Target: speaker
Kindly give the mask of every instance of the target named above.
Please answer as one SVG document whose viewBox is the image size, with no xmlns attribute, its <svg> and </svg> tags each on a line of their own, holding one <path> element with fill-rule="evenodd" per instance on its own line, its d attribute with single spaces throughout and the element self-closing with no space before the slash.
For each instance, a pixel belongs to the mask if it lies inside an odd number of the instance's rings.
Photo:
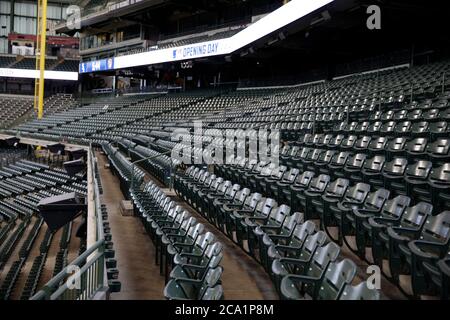
<svg viewBox="0 0 450 320">
<path fill-rule="evenodd" d="M 38 204 L 37 208 L 40 214 L 51 231 L 55 231 L 64 226 L 68 223 L 73 220 L 81 214 L 87 211 L 87 206 L 85 203 L 85 198 L 73 192 L 74 193 L 69 193 L 42 199 Z"/>
</svg>

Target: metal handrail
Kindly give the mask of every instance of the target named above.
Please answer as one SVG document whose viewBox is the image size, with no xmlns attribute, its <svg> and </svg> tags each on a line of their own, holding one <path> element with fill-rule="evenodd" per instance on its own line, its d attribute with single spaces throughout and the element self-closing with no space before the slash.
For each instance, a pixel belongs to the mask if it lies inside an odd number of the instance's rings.
<svg viewBox="0 0 450 320">
<path fill-rule="evenodd" d="M 99 289 L 106 286 L 105 281 L 106 277 L 105 273 L 106 269 L 105 264 L 105 241 L 102 220 L 98 181 L 95 176 L 95 170 L 97 166 L 91 143 L 89 150 L 90 169 L 92 177 L 94 193 L 93 192 L 94 202 L 94 212 L 96 220 L 96 242 L 54 277 L 38 292 L 29 300 L 57 300 L 55 299 L 80 300 L 91 299 Z M 79 281 L 81 288 L 72 288 L 74 279 Z M 72 275 L 74 269 L 76 273 Z M 65 283 L 61 284 L 62 280 Z"/>
</svg>

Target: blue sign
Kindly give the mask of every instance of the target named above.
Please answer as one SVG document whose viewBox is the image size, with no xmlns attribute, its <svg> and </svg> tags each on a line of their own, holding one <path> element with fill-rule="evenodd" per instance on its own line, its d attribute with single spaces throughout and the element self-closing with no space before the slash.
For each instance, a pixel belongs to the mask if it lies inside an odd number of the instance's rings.
<svg viewBox="0 0 450 320">
<path fill-rule="evenodd" d="M 87 73 L 101 71 L 113 70 L 114 68 L 114 58 L 108 58 L 110 59 L 106 59 L 95 61 L 91 61 L 80 63 L 80 68 L 79 72 L 82 73 Z"/>
</svg>

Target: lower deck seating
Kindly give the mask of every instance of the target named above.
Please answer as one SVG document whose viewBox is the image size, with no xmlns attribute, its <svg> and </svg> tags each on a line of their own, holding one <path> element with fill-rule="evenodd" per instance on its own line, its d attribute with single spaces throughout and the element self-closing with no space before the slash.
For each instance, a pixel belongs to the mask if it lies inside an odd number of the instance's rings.
<svg viewBox="0 0 450 320">
<path fill-rule="evenodd" d="M 356 271 L 356 266 L 353 261 L 346 259 L 339 259 L 340 247 L 330 240 L 326 233 L 318 230 L 315 224 L 310 221 L 305 222 L 303 214 L 291 212 L 291 208 L 286 205 L 279 205 L 274 199 L 264 198 L 260 193 L 251 193 L 250 189 L 241 189 L 240 185 L 211 174 L 207 171 L 194 167 L 189 167 L 185 174 L 176 175 L 174 190 L 186 201 L 245 251 L 259 261 L 270 275 L 281 298 L 286 299 L 303 299 L 307 297 L 314 299 L 345 299 L 353 290 L 359 299 L 380 299 L 380 293 L 376 290 L 362 290 L 362 287 L 353 287 Z"/>
<path fill-rule="evenodd" d="M 159 264 L 161 274 L 165 275 L 166 283 L 164 294 L 167 299 L 174 300 L 218 300 L 224 297 L 222 285 L 220 280 L 223 268 L 219 265 L 222 259 L 222 245 L 213 234 L 204 230 L 205 226 L 199 222 L 168 197 L 154 183 L 150 182 L 137 188 L 133 188 L 131 192 L 136 214 L 141 220 L 147 233 L 155 246 L 155 262 Z"/>
</svg>

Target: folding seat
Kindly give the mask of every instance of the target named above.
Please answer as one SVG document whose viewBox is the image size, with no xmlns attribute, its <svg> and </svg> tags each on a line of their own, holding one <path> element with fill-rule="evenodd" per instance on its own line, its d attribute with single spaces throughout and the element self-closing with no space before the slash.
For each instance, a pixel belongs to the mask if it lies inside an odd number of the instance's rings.
<svg viewBox="0 0 450 320">
<path fill-rule="evenodd" d="M 338 134 L 340 135 L 335 136 L 331 141 L 326 147 L 328 148 L 326 149 L 332 150 L 339 149 L 342 143 L 345 138 L 346 137 L 342 134 Z"/>
<path fill-rule="evenodd" d="M 427 146 L 426 152 L 430 161 L 432 161 L 435 166 L 438 165 L 442 165 L 447 162 L 450 162 L 450 138 L 439 138 L 434 142 L 432 143 Z"/>
<path fill-rule="evenodd" d="M 290 216 L 286 218 L 281 226 L 263 226 L 255 228 L 255 234 L 258 235 L 259 241 L 259 261 L 267 271 L 271 267 L 272 259 L 268 265 L 268 257 L 267 253 L 270 247 L 274 246 L 277 244 L 287 243 L 291 239 L 294 234 L 295 228 L 300 224 L 304 223 L 304 218 L 303 214 L 299 213 L 295 213 Z"/>
<path fill-rule="evenodd" d="M 314 300 L 337 300 L 341 295 L 345 287 L 351 284 L 355 277 L 357 268 L 354 262 L 348 259 L 345 259 L 338 263 L 334 262 L 329 264 L 328 268 L 324 269 L 320 268 L 311 268 L 303 275 L 288 275 L 283 278 L 280 286 L 281 298 L 287 300 L 296 300 L 305 299 L 305 294 Z"/>
<path fill-rule="evenodd" d="M 374 156 L 380 154 L 384 154 L 387 146 L 389 141 L 387 137 L 377 137 L 379 138 L 372 139 L 367 149 L 369 154 L 369 156 Z"/>
<path fill-rule="evenodd" d="M 203 192 L 202 193 L 202 197 L 198 199 L 197 205 L 197 209 L 201 212 L 203 216 L 208 217 L 209 203 L 213 201 L 216 197 L 223 197 L 230 187 L 231 189 L 232 187 L 232 182 L 230 181 L 224 181 L 218 185 L 216 189 L 203 190 L 205 191 Z"/>
<path fill-rule="evenodd" d="M 223 293 L 223 289 L 221 289 L 220 280 L 223 270 L 221 266 L 206 272 L 204 278 L 199 280 L 186 279 L 182 278 L 170 280 L 164 289 L 164 295 L 167 300 L 201 300 L 222 299 Z"/>
<path fill-rule="evenodd" d="M 245 188 L 238 191 L 232 199 L 224 197 L 225 198 L 218 198 L 213 201 L 214 212 L 210 213 L 214 217 L 214 221 L 219 229 L 225 232 L 225 226 L 226 220 L 225 222 L 226 217 L 224 216 L 225 212 L 222 208 L 227 204 L 231 205 L 244 206 L 246 199 L 250 196 L 251 192 L 249 188 Z"/>
<path fill-rule="evenodd" d="M 205 212 L 206 218 L 212 223 L 218 226 L 217 217 L 216 207 L 220 207 L 224 203 L 228 202 L 232 202 L 241 188 L 241 186 L 237 184 L 228 187 L 224 194 L 217 194 L 213 195 L 211 193 L 207 195 L 207 200 L 208 202 L 207 209 Z"/>
<path fill-rule="evenodd" d="M 325 148 L 331 143 L 334 138 L 334 135 L 332 134 L 327 134 L 322 137 L 324 138 L 317 142 L 316 147 L 317 148 Z"/>
<path fill-rule="evenodd" d="M 444 261 L 449 256 L 450 234 L 448 226 L 450 221 L 450 211 L 445 211 L 434 217 L 428 218 L 432 221 L 433 225 L 425 224 L 420 237 L 416 240 L 409 242 L 407 250 L 404 251 L 406 258 L 410 257 L 411 278 L 412 282 L 413 294 L 416 297 L 423 295 L 432 295 L 437 287 L 442 295 L 448 287 L 448 284 L 445 284 L 444 273 L 439 273 L 439 265 L 446 267 Z"/>
<path fill-rule="evenodd" d="M 406 158 L 395 158 L 394 160 L 385 164 L 383 168 L 382 173 L 384 184 L 384 188 L 385 188 L 398 195 L 406 195 L 407 193 L 406 185 L 404 182 L 404 176 L 406 172 L 408 166 L 408 162 Z"/>
<path fill-rule="evenodd" d="M 358 139 L 353 147 L 353 150 L 356 152 L 363 152 L 367 151 L 371 141 L 372 141 L 372 137 L 368 136 L 364 136 L 359 139 Z"/>
<path fill-rule="evenodd" d="M 247 237 L 247 228 L 245 223 L 245 219 L 249 217 L 262 218 L 267 218 L 273 210 L 271 209 L 278 207 L 277 202 L 273 199 L 268 198 L 266 199 L 262 199 L 257 205 L 256 209 L 252 211 L 237 211 L 233 212 L 234 227 L 236 234 L 236 242 L 243 248 L 244 241 Z"/>
<path fill-rule="evenodd" d="M 357 128 L 359 123 L 357 122 L 352 122 L 348 124 L 346 128 L 346 132 L 349 133 L 355 133 L 356 128 Z"/>
<path fill-rule="evenodd" d="M 419 294 L 427 293 L 427 280 L 424 275 L 423 263 L 429 264 L 436 263 L 448 254 L 450 237 L 450 231 L 449 227 L 450 221 L 450 211 L 445 211 L 435 216 L 427 216 L 426 220 L 422 228 L 414 230 L 398 228 L 393 227 L 388 229 L 388 233 L 391 241 L 390 249 L 395 248 L 397 256 L 390 252 L 390 264 L 392 272 L 396 279 L 400 274 L 404 274 L 406 269 L 410 270 L 413 293 L 416 298 Z"/>
<path fill-rule="evenodd" d="M 449 106 L 449 102 L 448 99 L 440 99 L 437 101 L 433 102 L 432 107 L 432 108 L 443 109 L 447 108 Z"/>
<path fill-rule="evenodd" d="M 366 121 L 359 124 L 358 125 L 355 130 L 355 134 L 359 136 L 364 135 L 367 131 L 370 125 L 370 122 Z"/>
<path fill-rule="evenodd" d="M 280 200 L 287 201 L 280 203 L 285 203 L 289 205 L 295 211 L 297 211 L 297 203 L 295 195 L 307 189 L 311 183 L 312 179 L 314 178 L 315 174 L 314 172 L 307 171 L 300 174 L 297 178 L 294 183 L 287 188 L 282 190 L 282 195 L 284 196 Z"/>
<path fill-rule="evenodd" d="M 228 179 L 231 181 L 235 181 L 241 185 L 245 185 L 246 181 L 244 175 L 250 173 L 254 170 L 260 172 L 260 168 L 257 168 L 260 164 L 257 160 L 253 159 L 249 160 L 244 168 L 233 168 L 236 169 L 232 171 L 232 179 Z"/>
<path fill-rule="evenodd" d="M 351 158 L 352 154 L 348 152 L 342 152 L 335 154 L 335 155 L 328 166 L 328 170 L 327 174 L 329 174 L 332 178 L 333 179 L 346 176 L 345 175 L 343 170 L 345 166 L 349 160 Z"/>
<path fill-rule="evenodd" d="M 376 111 L 376 112 L 371 114 L 369 117 L 369 121 L 372 122 L 378 121 L 382 119 L 381 118 L 383 114 L 383 112 L 381 111 Z"/>
<path fill-rule="evenodd" d="M 410 163 L 422 160 L 426 158 L 426 151 L 428 144 L 428 139 L 426 138 L 417 138 L 413 140 L 412 140 L 407 143 L 405 148 L 408 160 Z"/>
<path fill-rule="evenodd" d="M 428 179 L 433 168 L 432 163 L 429 161 L 422 160 L 417 162 L 414 164 L 407 167 L 404 178 L 406 183 L 407 195 L 419 201 L 431 202 L 431 196 L 428 184 Z"/>
<path fill-rule="evenodd" d="M 384 123 L 380 129 L 379 134 L 380 136 L 384 136 L 389 138 L 395 136 L 395 130 L 397 123 L 394 121 L 390 121 L 385 123 Z"/>
<path fill-rule="evenodd" d="M 316 145 L 321 143 L 322 140 L 323 142 L 324 136 L 323 134 L 316 134 L 314 135 L 313 135 L 312 139 L 309 139 L 305 141 L 305 146 L 310 147 L 316 147 Z"/>
<path fill-rule="evenodd" d="M 395 115 L 395 111 L 394 110 L 390 110 L 388 111 L 383 113 L 381 119 L 381 121 L 385 122 L 389 122 L 393 120 Z"/>
<path fill-rule="evenodd" d="M 284 222 L 289 216 L 291 211 L 291 207 L 284 205 L 280 206 L 272 209 L 269 215 L 265 217 L 261 216 L 246 217 L 241 223 L 244 227 L 245 231 L 247 234 L 246 238 L 248 242 L 248 250 L 251 256 L 255 257 L 260 255 L 256 254 L 256 250 L 259 250 L 259 237 L 263 235 L 263 231 L 262 227 L 269 227 L 281 228 Z"/>
<path fill-rule="evenodd" d="M 330 214 L 330 205 L 336 205 L 346 194 L 350 185 L 350 180 L 340 178 L 335 181 L 329 185 L 323 195 L 307 194 L 310 199 L 312 206 L 307 208 L 311 208 L 316 211 L 311 212 L 312 215 L 316 214 L 320 217 L 321 227 L 322 230 L 327 226 L 331 225 L 334 222 Z"/>
<path fill-rule="evenodd" d="M 428 180 L 428 184 L 430 188 L 432 203 L 435 204 L 435 209 L 438 211 L 443 210 L 450 207 L 450 163 L 445 163 L 444 165 L 431 171 Z"/>
<path fill-rule="evenodd" d="M 312 134 L 308 133 L 304 135 L 298 140 L 299 141 L 294 142 L 294 145 L 299 147 L 303 147 L 304 146 L 308 143 L 312 143 L 310 142 L 312 141 L 314 136 Z"/>
<path fill-rule="evenodd" d="M 218 241 L 212 245 L 209 245 L 203 253 L 199 254 L 193 254 L 187 253 L 177 254 L 174 259 L 174 267 L 171 271 L 168 277 L 170 279 L 193 279 L 195 280 L 202 279 L 205 274 L 209 269 L 213 269 L 218 267 L 223 257 L 223 253 L 222 246 Z"/>
<path fill-rule="evenodd" d="M 316 225 L 311 221 L 307 221 L 303 223 L 298 223 L 290 236 L 282 237 L 273 236 L 266 235 L 263 239 L 263 243 L 274 242 L 270 245 L 265 253 L 267 261 L 265 265 L 266 269 L 273 279 L 272 272 L 273 261 L 285 257 L 289 257 L 298 256 L 305 243 L 307 238 L 312 235 L 316 233 Z M 326 236 L 324 239 L 323 235 L 319 235 L 319 241 L 326 241 Z M 266 238 L 270 237 L 270 241 Z M 314 242 L 309 244 L 314 245 Z"/>
<path fill-rule="evenodd" d="M 351 151 L 354 147 L 357 141 L 358 141 L 358 137 L 354 135 L 351 135 L 349 136 L 343 140 L 340 146 L 340 149 L 343 151 Z"/>
<path fill-rule="evenodd" d="M 236 232 L 236 220 L 243 218 L 244 215 L 253 215 L 257 208 L 259 203 L 263 203 L 265 201 L 260 193 L 254 193 L 248 196 L 243 204 L 233 203 L 226 203 L 218 210 L 221 210 L 221 215 L 225 218 L 226 232 L 229 237 L 233 239 L 233 232 Z"/>
<path fill-rule="evenodd" d="M 273 260 L 271 267 L 271 277 L 278 292 L 279 292 L 282 278 L 287 275 L 304 272 L 307 271 L 301 266 L 308 267 L 311 263 L 311 266 L 317 263 L 317 258 L 325 259 L 324 263 L 329 264 L 328 259 L 335 260 L 340 253 L 340 249 L 336 244 L 332 243 L 328 244 L 325 248 L 326 253 L 325 256 L 316 253 L 318 251 L 323 252 L 324 248 L 323 246 L 328 243 L 328 239 L 325 233 L 321 231 L 315 233 L 311 235 L 306 234 L 311 231 L 297 227 L 292 243 L 285 246 L 275 246 L 281 256 L 281 257 Z M 300 231 L 304 231 L 301 235 Z"/>
<path fill-rule="evenodd" d="M 396 112 L 394 116 L 394 118 L 393 120 L 397 122 L 402 121 L 407 119 L 408 111 L 409 110 L 401 110 L 397 112 Z"/>
<path fill-rule="evenodd" d="M 293 146 L 288 154 L 284 156 L 282 154 L 280 161 L 281 164 L 286 166 L 289 168 L 293 168 L 293 163 L 292 159 L 297 156 L 297 155 L 301 149 L 297 146 Z"/>
<path fill-rule="evenodd" d="M 350 157 L 350 158 L 345 165 L 344 170 L 344 177 L 348 179 L 353 182 L 361 182 L 362 180 L 362 169 L 367 159 L 367 155 L 364 153 L 359 153 Z M 339 175 L 334 175 L 337 177 L 342 177 Z"/>
<path fill-rule="evenodd" d="M 433 141 L 440 137 L 448 137 L 449 133 L 449 129 L 448 122 L 444 121 L 438 121 L 440 122 L 435 122 L 431 123 L 429 127 L 430 137 L 430 141 Z"/>
<path fill-rule="evenodd" d="M 423 113 L 422 118 L 427 121 L 436 121 L 439 117 L 440 110 L 438 109 L 430 109 L 428 110 L 427 110 Z"/>
<path fill-rule="evenodd" d="M 325 174 L 329 172 L 328 167 L 328 166 L 331 162 L 333 158 L 337 153 L 337 151 L 333 150 L 328 150 L 320 155 L 320 156 L 314 164 L 314 165 L 314 170 L 310 170 L 313 169 L 308 167 L 308 171 L 313 171 L 317 174 Z"/>
<path fill-rule="evenodd" d="M 202 187 L 198 187 L 192 195 L 193 197 L 192 202 L 197 211 L 201 214 L 204 215 L 204 214 L 206 210 L 206 205 L 204 201 L 208 193 L 212 193 L 219 192 L 219 188 L 223 187 L 224 179 L 220 177 L 214 180 L 209 186 Z"/>
<path fill-rule="evenodd" d="M 390 141 L 388 144 L 386 152 L 386 157 L 388 161 L 391 161 L 396 158 L 401 157 L 405 157 L 406 155 L 406 150 L 405 150 L 407 142 L 407 138 L 405 137 L 399 137 Z"/>
<path fill-rule="evenodd" d="M 295 203 L 297 206 L 297 210 L 305 213 L 305 220 L 313 219 L 312 210 L 308 208 L 312 206 L 310 199 L 316 196 L 323 194 L 327 188 L 331 180 L 330 176 L 326 175 L 321 175 L 312 180 L 308 188 L 294 195 L 295 199 Z"/>
<path fill-rule="evenodd" d="M 386 162 L 385 156 L 379 155 L 367 160 L 364 164 L 362 171 L 363 182 L 367 183 L 380 188 L 384 186 L 383 171 L 384 166 Z"/>
<path fill-rule="evenodd" d="M 447 300 L 449 299 L 450 287 L 450 253 L 446 258 L 439 261 L 437 265 L 439 271 L 440 276 L 436 279 L 436 277 L 432 277 L 434 283 L 438 283 L 436 284 L 439 288 L 440 286 L 441 294 L 441 299 L 443 300 Z"/>
<path fill-rule="evenodd" d="M 174 267 L 173 261 L 175 256 L 182 253 L 189 253 L 195 255 L 200 255 L 204 253 L 206 249 L 216 241 L 215 236 L 211 232 L 201 233 L 196 233 L 196 230 L 205 230 L 195 225 L 191 234 L 190 230 L 185 234 L 180 235 L 176 233 L 172 234 L 166 233 L 161 236 L 161 243 L 162 247 L 161 252 L 161 261 L 160 265 L 161 269 L 161 273 L 163 273 L 163 262 L 165 256 L 165 275 L 168 276 L 169 274 L 168 270 Z"/>
<path fill-rule="evenodd" d="M 255 185 L 255 176 L 256 176 L 262 173 L 265 174 L 275 168 L 275 164 L 271 164 L 270 162 L 266 161 L 261 161 L 256 165 L 255 165 L 251 171 L 248 171 L 244 173 L 237 180 L 239 184 L 247 186 L 252 186 L 252 184 L 250 180 L 253 179 L 253 189 L 255 188 L 254 183 Z"/>
<path fill-rule="evenodd" d="M 271 171 L 269 176 L 264 176 L 260 175 L 255 177 L 256 181 L 256 186 L 254 190 L 256 191 L 270 196 L 269 191 L 270 193 L 270 188 L 269 188 L 271 184 L 275 184 L 276 182 L 281 180 L 287 170 L 287 166 L 280 166 L 276 167 Z"/>
<path fill-rule="evenodd" d="M 329 207 L 329 211 L 323 214 L 328 216 L 324 222 L 328 222 L 328 225 L 324 224 L 324 229 L 331 238 L 331 234 L 328 230 L 329 227 L 336 226 L 338 227 L 338 237 L 337 241 L 341 246 L 343 242 L 343 236 L 347 235 L 348 228 L 344 223 L 345 215 L 357 208 L 363 207 L 369 194 L 371 188 L 369 184 L 359 183 L 347 190 L 344 196 L 340 201 L 336 203 L 332 203 Z M 343 228 L 347 228 L 344 231 Z"/>
<path fill-rule="evenodd" d="M 417 110 L 410 111 L 408 114 L 408 120 L 413 122 L 420 121 L 422 118 L 423 120 L 423 110 L 419 109 L 415 109 Z"/>
<path fill-rule="evenodd" d="M 395 134 L 395 136 L 400 137 L 405 136 L 409 136 L 411 135 L 413 123 L 410 121 L 404 121 L 397 124 L 394 130 Z"/>
<path fill-rule="evenodd" d="M 333 127 L 332 132 L 336 134 L 347 132 L 346 129 L 347 127 L 347 123 L 345 122 L 339 122 Z"/>
<path fill-rule="evenodd" d="M 380 252 L 382 256 L 376 260 L 378 261 L 382 261 L 382 257 L 387 256 L 391 277 L 398 284 L 399 276 L 405 270 L 406 264 L 405 257 L 401 254 L 405 252 L 409 241 L 417 239 L 420 235 L 424 225 L 431 222 L 429 219 L 433 217 L 432 215 L 433 205 L 422 202 L 414 207 L 407 209 L 399 221 L 389 221 L 388 225 L 383 229 L 377 231 L 377 239 L 381 245 L 375 252 Z"/>
<path fill-rule="evenodd" d="M 308 156 L 305 160 L 302 160 L 302 165 L 303 171 L 316 171 L 316 163 L 322 154 L 324 154 L 326 150 L 322 149 L 314 149 Z"/>
<path fill-rule="evenodd" d="M 300 152 L 296 155 L 298 156 L 293 157 L 290 164 L 291 164 L 290 168 L 296 168 L 300 170 L 301 172 L 304 171 L 303 165 L 304 161 L 306 161 L 311 153 L 315 150 L 314 148 L 306 147 L 305 147 L 300 150 Z"/>
<path fill-rule="evenodd" d="M 443 110 L 439 113 L 439 117 L 441 120 L 450 121 L 450 108 L 446 108 L 448 109 Z"/>
<path fill-rule="evenodd" d="M 294 168 L 284 173 L 283 177 L 278 181 L 274 181 L 273 183 L 269 184 L 269 190 L 268 195 L 273 197 L 279 201 L 282 193 L 282 190 L 293 184 L 300 172 L 301 171 L 296 168 Z"/>
<path fill-rule="evenodd" d="M 339 298 L 339 300 L 357 301 L 364 300 L 380 300 L 380 291 L 375 289 L 369 289 L 366 282 L 361 282 L 360 284 L 356 286 L 352 286 L 351 284 L 345 286 L 345 287 L 342 293 Z"/>
<path fill-rule="evenodd" d="M 380 130 L 383 125 L 384 124 L 380 121 L 378 121 L 373 123 L 372 123 L 368 129 L 367 130 L 367 135 L 374 137 L 380 136 Z"/>
</svg>

